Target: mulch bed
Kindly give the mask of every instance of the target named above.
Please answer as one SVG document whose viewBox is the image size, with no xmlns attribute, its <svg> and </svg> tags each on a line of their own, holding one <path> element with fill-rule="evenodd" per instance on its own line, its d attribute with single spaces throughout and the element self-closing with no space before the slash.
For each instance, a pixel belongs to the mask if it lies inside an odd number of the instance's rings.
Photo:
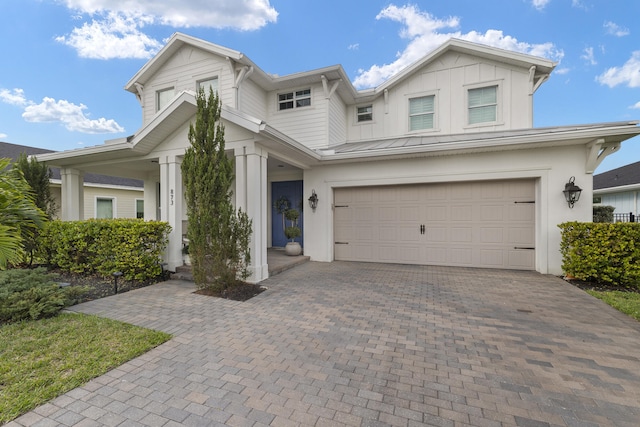
<svg viewBox="0 0 640 427">
<path fill-rule="evenodd" d="M 106 278 L 96 275 L 78 274 L 53 270 L 51 272 L 56 274 L 58 283 L 68 283 L 72 286 L 81 286 L 86 288 L 87 290 L 80 298 L 77 303 L 85 302 L 113 295 L 115 294 L 115 284 L 113 278 Z M 196 291 L 197 294 L 204 295 L 238 301 L 246 301 L 265 291 L 267 289 L 259 285 L 243 283 L 238 283 L 222 292 L 214 292 L 206 289 Z M 125 281 L 121 276 L 118 280 L 117 292 L 118 294 L 152 285 L 161 281 L 161 279 L 151 280 L 145 282 L 131 281 Z"/>
<path fill-rule="evenodd" d="M 625 292 L 629 292 L 640 293 L 640 288 L 636 287 L 626 287 L 617 285 L 607 284 L 600 283 L 596 282 L 585 281 L 573 278 L 565 277 L 562 278 L 570 284 L 579 288 L 583 290 L 591 290 L 601 292 L 618 291 Z"/>
<path fill-rule="evenodd" d="M 195 291 L 196 294 L 222 298 L 237 301 L 246 301 L 265 291 L 265 287 L 255 284 L 241 283 L 243 284 L 237 284 L 221 292 L 217 292 L 206 289 Z"/>
</svg>

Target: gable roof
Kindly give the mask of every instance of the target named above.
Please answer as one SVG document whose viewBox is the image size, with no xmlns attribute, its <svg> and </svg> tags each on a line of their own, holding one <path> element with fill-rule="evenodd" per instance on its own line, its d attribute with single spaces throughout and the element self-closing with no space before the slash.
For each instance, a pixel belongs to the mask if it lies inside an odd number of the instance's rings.
<svg viewBox="0 0 640 427">
<path fill-rule="evenodd" d="M 558 63 L 543 58 L 453 38 L 450 39 L 432 51 L 426 52 L 425 56 L 394 75 L 377 87 L 358 91 L 341 65 L 334 65 L 308 71 L 279 76 L 268 74 L 241 52 L 178 32 L 173 34 L 164 47 L 135 74 L 124 87 L 128 91 L 138 95 L 138 85 L 143 85 L 180 49 L 188 45 L 225 58 L 234 66 L 238 65 L 250 67 L 252 71 L 250 78 L 265 90 L 272 91 L 321 82 L 340 82 L 336 90 L 346 102 L 363 102 L 382 95 L 387 90 L 405 80 L 426 65 L 436 60 L 448 52 L 457 52 L 511 65 L 530 70 L 534 91 L 542 84 Z"/>
<path fill-rule="evenodd" d="M 599 174 L 593 176 L 593 186 L 594 190 L 634 185 L 640 184 L 640 162 L 636 162 L 631 164 L 624 166 Z"/>
<path fill-rule="evenodd" d="M 84 183 L 95 184 L 110 186 L 121 186 L 143 188 L 143 181 L 132 179 L 95 174 L 89 173 L 84 174 Z M 28 155 L 52 153 L 56 153 L 56 151 L 34 147 L 14 144 L 4 142 L 0 142 L 0 157 L 12 159 L 14 162 L 23 153 Z M 52 175 L 51 179 L 61 181 L 60 169 L 55 167 L 50 168 Z"/>
</svg>

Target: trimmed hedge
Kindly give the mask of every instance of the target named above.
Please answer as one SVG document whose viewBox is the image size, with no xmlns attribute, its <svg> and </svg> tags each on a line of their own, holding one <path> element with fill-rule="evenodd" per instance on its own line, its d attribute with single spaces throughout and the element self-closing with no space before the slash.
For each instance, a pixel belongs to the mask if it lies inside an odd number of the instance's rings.
<svg viewBox="0 0 640 427">
<path fill-rule="evenodd" d="M 124 279 L 142 281 L 154 278 L 161 274 L 160 260 L 168 243 L 168 235 L 171 228 L 166 222 L 152 221 L 144 221 L 140 219 L 92 219 L 83 221 L 52 221 L 47 224 L 41 234 L 39 252 L 41 257 L 50 267 L 81 274 L 98 274 L 106 277 L 117 271 L 122 271 Z"/>
<path fill-rule="evenodd" d="M 581 280 L 590 281 L 613 285 L 629 287 L 640 287 L 640 223 L 594 223 L 568 222 L 559 225 L 562 231 L 562 236 L 560 248 L 563 259 L 562 267 L 565 273 Z"/>
<path fill-rule="evenodd" d="M 0 324 L 29 319 L 34 320 L 54 316 L 62 309 L 75 303 L 84 290 L 77 287 L 69 287 L 61 288 L 55 280 L 55 276 L 48 274 L 44 268 L 0 271 Z"/>
</svg>

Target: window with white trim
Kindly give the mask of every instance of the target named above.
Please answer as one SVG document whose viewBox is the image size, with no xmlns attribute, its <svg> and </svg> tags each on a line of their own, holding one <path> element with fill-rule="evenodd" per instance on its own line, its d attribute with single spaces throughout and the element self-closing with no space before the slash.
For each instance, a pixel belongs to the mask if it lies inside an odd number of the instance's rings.
<svg viewBox="0 0 640 427">
<path fill-rule="evenodd" d="M 367 121 L 372 121 L 373 119 L 373 110 L 372 105 L 369 105 L 365 106 L 357 107 L 357 122 L 359 123 Z"/>
<path fill-rule="evenodd" d="M 160 111 L 163 108 L 170 103 L 170 102 L 174 97 L 175 92 L 173 87 L 165 89 L 156 92 L 156 111 Z"/>
<path fill-rule="evenodd" d="M 468 90 L 468 124 L 473 124 L 493 122 L 497 121 L 497 92 L 498 86 L 491 86 Z"/>
<path fill-rule="evenodd" d="M 435 99 L 435 95 L 421 97 L 409 99 L 409 130 L 413 131 L 425 129 L 434 129 Z"/>
<path fill-rule="evenodd" d="M 219 78 L 215 77 L 214 78 L 203 80 L 198 82 L 197 86 L 198 92 L 201 88 L 202 89 L 204 90 L 204 94 L 208 97 L 210 88 L 213 90 L 214 94 L 218 92 L 218 79 Z"/>
<path fill-rule="evenodd" d="M 140 219 L 144 219 L 144 200 L 142 199 L 137 199 L 135 200 L 136 206 L 136 218 Z"/>
<path fill-rule="evenodd" d="M 95 215 L 97 219 L 110 219 L 114 217 L 114 208 L 113 210 L 114 200 L 111 198 L 96 198 L 96 215 Z"/>
<path fill-rule="evenodd" d="M 279 111 L 309 106 L 311 105 L 311 92 L 310 88 L 297 91 L 286 93 L 278 94 L 278 109 Z"/>
</svg>

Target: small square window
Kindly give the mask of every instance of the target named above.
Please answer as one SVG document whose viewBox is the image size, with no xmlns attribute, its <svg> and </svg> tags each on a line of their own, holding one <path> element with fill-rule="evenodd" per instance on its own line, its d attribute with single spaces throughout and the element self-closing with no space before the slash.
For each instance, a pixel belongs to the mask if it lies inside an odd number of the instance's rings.
<svg viewBox="0 0 640 427">
<path fill-rule="evenodd" d="M 368 106 L 357 107 L 357 121 L 358 123 L 368 121 L 372 121 L 373 117 L 373 112 L 372 105 L 366 105 Z"/>
<path fill-rule="evenodd" d="M 409 99 L 409 130 L 412 131 L 426 129 L 434 129 L 435 95 Z"/>
<path fill-rule="evenodd" d="M 110 219 L 114 217 L 113 210 L 113 198 L 96 198 L 96 219 Z"/>
<path fill-rule="evenodd" d="M 497 121 L 497 86 L 488 87 L 473 89 L 469 89 L 468 94 L 469 124 L 486 123 Z"/>
</svg>

